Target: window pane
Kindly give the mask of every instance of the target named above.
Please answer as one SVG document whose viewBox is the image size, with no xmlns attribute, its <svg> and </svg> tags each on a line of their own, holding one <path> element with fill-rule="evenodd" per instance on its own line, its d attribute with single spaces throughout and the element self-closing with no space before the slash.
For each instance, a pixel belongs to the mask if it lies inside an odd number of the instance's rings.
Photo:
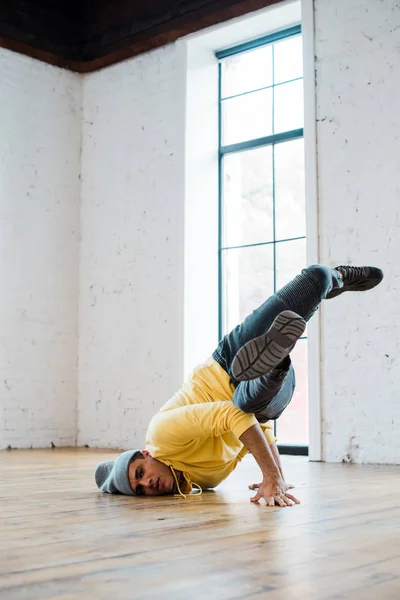
<svg viewBox="0 0 400 600">
<path fill-rule="evenodd" d="M 226 250 L 222 252 L 223 256 L 223 325 L 224 333 L 228 332 L 244 320 L 244 318 L 273 294 L 274 286 L 273 244 L 268 245 Z"/>
<path fill-rule="evenodd" d="M 303 81 L 300 80 L 289 83 L 280 85 L 274 88 L 274 133 L 279 133 L 303 127 L 304 117 L 303 112 L 304 108 L 303 95 Z"/>
<path fill-rule="evenodd" d="M 262 88 L 267 86 L 272 85 L 272 46 L 266 46 L 241 54 L 234 55 L 222 61 L 222 97 L 232 96 Z"/>
<path fill-rule="evenodd" d="M 301 77 L 303 76 L 302 38 L 301 36 L 297 36 L 274 44 L 274 83 L 279 83 Z"/>
<path fill-rule="evenodd" d="M 304 164 L 304 143 L 303 138 L 285 142 L 276 142 L 272 145 L 225 154 L 221 163 L 221 277 L 222 331 L 226 333 L 235 327 L 275 291 L 289 282 L 306 266 L 306 230 Z M 304 127 L 304 121 L 302 37 L 298 35 L 253 50 L 229 57 L 221 61 L 221 147 L 276 135 Z M 277 423 L 277 433 L 280 444 L 308 445 L 307 341 L 300 339 L 291 355 L 296 370 L 297 386 L 291 403 Z"/>
<path fill-rule="evenodd" d="M 235 246 L 269 241 L 273 241 L 272 160 L 272 147 L 265 147 L 224 156 L 223 164 L 223 200 L 222 204 L 223 246 Z"/>
<path fill-rule="evenodd" d="M 227 100 L 222 101 L 222 123 L 223 127 L 222 136 L 222 144 L 227 145 L 265 136 L 272 134 L 272 88 L 248 94 Z"/>
<path fill-rule="evenodd" d="M 306 230 L 305 195 L 304 168 L 304 140 L 300 139 L 289 142 L 282 143 L 275 146 L 275 184 L 276 240 L 305 236 Z"/>
<path fill-rule="evenodd" d="M 291 402 L 276 423 L 276 432 L 279 444 L 304 445 L 308 445 L 309 436 L 308 421 L 308 363 L 307 340 L 302 338 L 297 343 L 290 356 L 295 370 L 296 378 L 296 388 Z"/>
<path fill-rule="evenodd" d="M 290 281 L 306 267 L 306 240 L 304 239 L 294 241 L 277 243 L 276 246 L 276 284 L 278 290 Z"/>
</svg>

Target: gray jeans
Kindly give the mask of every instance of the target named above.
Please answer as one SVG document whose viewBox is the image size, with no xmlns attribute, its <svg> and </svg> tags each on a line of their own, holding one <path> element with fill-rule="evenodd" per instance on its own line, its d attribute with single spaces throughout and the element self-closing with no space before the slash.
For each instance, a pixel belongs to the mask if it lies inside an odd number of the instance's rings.
<svg viewBox="0 0 400 600">
<path fill-rule="evenodd" d="M 292 310 L 308 321 L 318 308 L 319 304 L 334 287 L 342 287 L 343 283 L 336 270 L 322 265 L 312 265 L 304 270 L 293 280 L 269 298 L 239 325 L 229 333 L 223 337 L 212 356 L 224 369 L 230 376 L 232 382 L 235 386 L 233 401 L 236 406 L 247 413 L 254 413 L 259 422 L 264 422 L 277 419 L 291 401 L 295 387 L 295 373 L 289 357 L 269 373 L 254 380 L 241 382 L 236 381 L 231 372 L 232 361 L 238 350 L 250 340 L 261 335 L 267 331 L 278 314 L 285 310 Z"/>
</svg>

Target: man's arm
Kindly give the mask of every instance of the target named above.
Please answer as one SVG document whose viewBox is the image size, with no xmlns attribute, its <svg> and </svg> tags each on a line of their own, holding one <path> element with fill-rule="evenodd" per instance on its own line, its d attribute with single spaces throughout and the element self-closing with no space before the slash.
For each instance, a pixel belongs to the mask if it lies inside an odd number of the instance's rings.
<svg viewBox="0 0 400 600">
<path fill-rule="evenodd" d="M 280 459 L 279 451 L 277 446 L 275 442 L 270 442 L 266 436 L 267 441 L 272 453 L 274 459 L 282 478 L 285 482 L 286 488 L 287 490 L 295 488 L 295 486 L 286 482 L 283 471 Z M 260 488 L 261 483 L 250 484 L 249 487 L 250 490 L 256 490 Z M 264 433 L 265 435 L 265 430 Z"/>
<path fill-rule="evenodd" d="M 252 454 L 260 467 L 263 476 L 263 480 L 258 489 L 257 493 L 250 501 L 257 502 L 263 497 L 268 506 L 274 506 L 276 502 L 280 507 L 290 506 L 294 503 L 298 504 L 299 502 L 295 497 L 287 493 L 287 487 L 283 479 L 280 468 L 280 463 L 276 463 L 273 453 L 267 442 L 259 424 L 255 424 L 245 431 L 239 438 L 242 443 Z"/>
<path fill-rule="evenodd" d="M 183 450 L 187 443 L 197 439 L 202 439 L 219 436 L 231 431 L 255 457 L 263 473 L 263 480 L 257 493 L 252 501 L 257 502 L 260 498 L 264 498 L 269 506 L 274 506 L 275 502 L 281 506 L 286 506 L 298 501 L 285 493 L 285 486 L 263 432 L 254 415 L 245 413 L 236 407 L 229 400 L 210 403 L 189 405 L 156 414 L 151 421 L 148 429 L 146 444 L 159 449 L 162 448 L 165 455 Z"/>
</svg>

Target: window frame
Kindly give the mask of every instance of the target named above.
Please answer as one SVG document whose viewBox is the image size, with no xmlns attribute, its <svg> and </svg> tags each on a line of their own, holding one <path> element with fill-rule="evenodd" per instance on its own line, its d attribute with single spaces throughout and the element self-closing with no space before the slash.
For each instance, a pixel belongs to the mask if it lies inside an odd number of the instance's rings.
<svg viewBox="0 0 400 600">
<path fill-rule="evenodd" d="M 251 41 L 236 45 L 215 53 L 218 63 L 218 336 L 220 340 L 223 334 L 222 328 L 223 324 L 223 252 L 232 249 L 228 246 L 223 246 L 223 160 L 227 155 L 261 147 L 274 146 L 281 143 L 304 138 L 304 127 L 297 129 L 227 145 L 222 145 L 222 128 L 223 124 L 222 113 L 223 98 L 222 93 L 222 60 L 229 57 L 302 34 L 302 26 L 299 24 L 256 39 Z M 299 455 L 309 455 L 309 445 L 282 444 L 277 446 L 282 454 Z M 272 242 L 265 242 L 265 244 L 273 244 L 274 252 L 274 293 L 276 290 L 276 244 L 287 242 L 297 239 L 307 239 L 307 230 L 305 236 L 283 240 L 276 240 L 274 230 L 274 238 Z M 275 180 L 273 186 L 273 210 L 275 215 Z M 243 244 L 232 248 L 242 248 L 261 244 Z M 276 434 L 276 422 L 274 422 L 274 429 Z M 293 80 L 289 80 L 283 83 L 288 83 Z M 272 87 L 279 85 L 273 83 Z M 274 229 L 275 227 L 275 216 L 274 217 Z M 302 78 L 304 82 L 304 73 Z"/>
</svg>

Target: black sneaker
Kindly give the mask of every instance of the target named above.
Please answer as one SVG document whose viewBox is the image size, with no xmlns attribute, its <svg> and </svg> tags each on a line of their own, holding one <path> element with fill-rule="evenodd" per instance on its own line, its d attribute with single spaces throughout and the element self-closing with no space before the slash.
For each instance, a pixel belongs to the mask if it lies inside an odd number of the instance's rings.
<svg viewBox="0 0 400 600">
<path fill-rule="evenodd" d="M 233 359 L 231 368 L 233 377 L 239 381 L 250 380 L 255 379 L 269 372 L 277 366 L 284 358 L 288 356 L 298 340 L 303 334 L 306 327 L 306 323 L 304 319 L 296 313 L 291 311 L 283 311 L 276 317 L 269 330 L 264 334 L 251 340 L 241 347 Z"/>
<path fill-rule="evenodd" d="M 338 266 L 334 268 L 341 273 L 343 277 L 343 286 L 340 288 L 335 288 L 331 290 L 326 297 L 328 299 L 334 298 L 344 292 L 349 291 L 360 292 L 370 290 L 379 284 L 382 280 L 384 276 L 382 270 L 376 267 L 366 266 L 362 267 L 342 266 Z"/>
</svg>

